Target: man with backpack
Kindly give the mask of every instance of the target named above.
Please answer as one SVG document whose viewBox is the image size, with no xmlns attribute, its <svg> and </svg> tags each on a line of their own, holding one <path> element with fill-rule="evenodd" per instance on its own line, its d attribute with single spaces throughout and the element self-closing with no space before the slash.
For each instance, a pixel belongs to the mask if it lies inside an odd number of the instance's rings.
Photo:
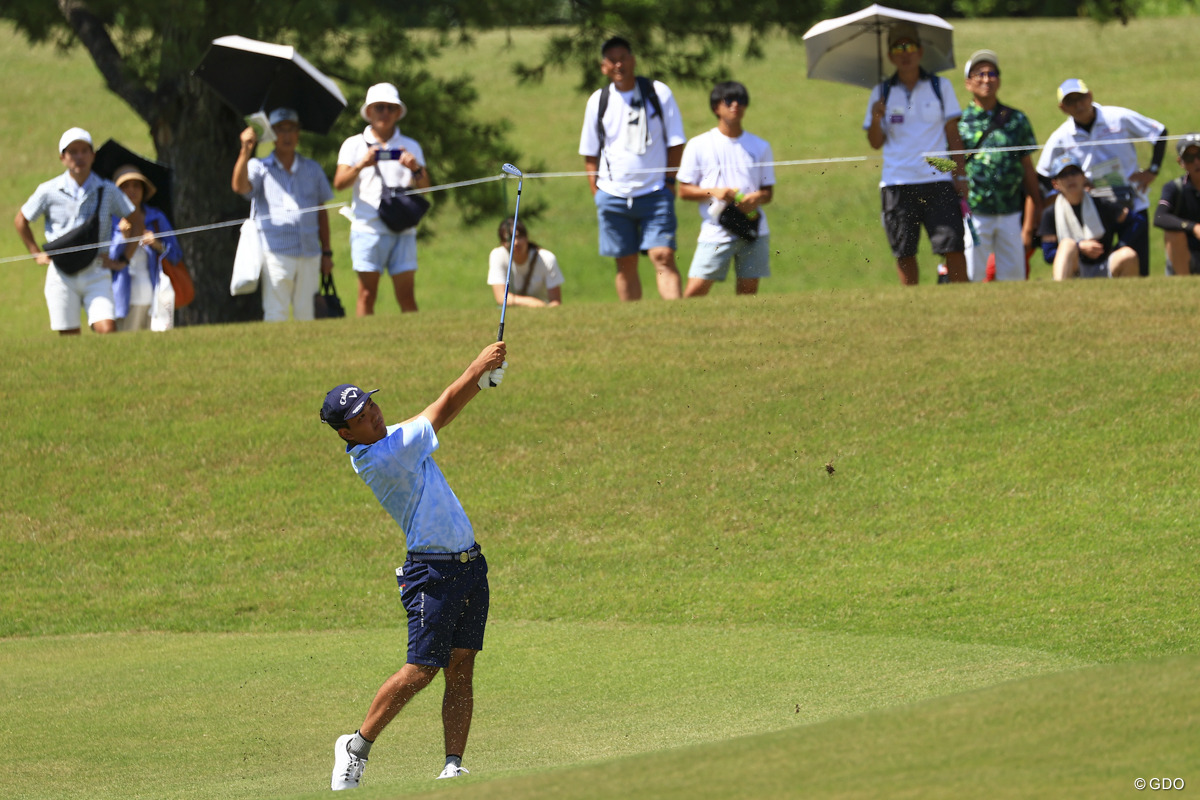
<svg viewBox="0 0 1200 800">
<path fill-rule="evenodd" d="M 1020 280 L 1027 279 L 1027 253 L 1032 252 L 1034 236 L 1041 217 L 1041 190 L 1031 156 L 1038 143 L 1026 114 L 999 103 L 1000 73 L 997 53 L 982 49 L 970 57 L 964 71 L 966 88 L 974 100 L 965 109 L 957 125 L 966 150 L 973 151 L 966 154 L 966 170 L 969 188 L 968 201 L 972 214 L 973 236 L 966 239 L 965 254 L 969 279 L 974 282 L 985 281 L 989 257 L 994 254 L 995 280 Z"/>
<path fill-rule="evenodd" d="M 934 252 L 943 256 L 952 283 L 968 281 L 964 255 L 963 222 L 959 196 L 965 197 L 967 187 L 963 155 L 953 155 L 953 176 L 927 163 L 925 154 L 963 150 L 957 124 L 961 111 L 949 81 L 927 73 L 920 67 L 923 51 L 915 26 L 902 22 L 889 30 L 889 59 L 898 71 L 873 89 L 863 124 L 871 148 L 883 150 L 883 165 L 880 183 L 884 225 L 902 285 L 916 285 L 919 279 L 917 255 L 921 226 L 926 227 Z"/>
<path fill-rule="evenodd" d="M 602 45 L 601 69 L 611 84 L 591 94 L 586 107 L 579 152 L 583 155 L 598 215 L 600 256 L 615 257 L 617 272 L 615 281 L 618 298 L 623 301 L 639 300 L 643 294 L 638 268 L 640 252 L 646 252 L 655 268 L 658 293 L 665 299 L 681 298 L 681 281 L 675 260 L 677 222 L 674 209 L 676 177 L 686 139 L 679 110 L 671 91 L 665 84 L 635 75 L 636 62 L 629 41 L 615 36 Z"/>
</svg>

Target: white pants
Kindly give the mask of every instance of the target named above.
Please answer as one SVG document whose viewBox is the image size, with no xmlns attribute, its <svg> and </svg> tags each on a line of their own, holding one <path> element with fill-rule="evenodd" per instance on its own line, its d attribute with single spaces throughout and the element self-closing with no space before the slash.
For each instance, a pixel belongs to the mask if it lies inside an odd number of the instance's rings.
<svg viewBox="0 0 1200 800">
<path fill-rule="evenodd" d="M 263 299 L 264 322 L 287 321 L 289 304 L 292 309 L 292 315 L 295 320 L 305 321 L 314 319 L 314 295 L 319 291 L 321 256 L 298 257 L 275 254 L 268 250 L 263 251 L 264 260 L 261 278 Z"/>
<path fill-rule="evenodd" d="M 52 330 L 59 331 L 80 329 L 80 312 L 86 309 L 89 326 L 101 321 L 114 320 L 115 308 L 112 290 L 112 272 L 102 266 L 99 258 L 89 266 L 74 275 L 66 275 L 52 265 L 48 266 L 44 289 Z"/>
<path fill-rule="evenodd" d="M 1021 227 L 1021 213 L 1004 215 L 971 215 L 980 242 L 974 246 L 969 230 L 966 234 L 964 255 L 966 259 L 969 278 L 973 282 L 985 281 L 988 257 L 995 253 L 995 276 L 997 281 L 1026 281 L 1024 248 Z"/>
</svg>

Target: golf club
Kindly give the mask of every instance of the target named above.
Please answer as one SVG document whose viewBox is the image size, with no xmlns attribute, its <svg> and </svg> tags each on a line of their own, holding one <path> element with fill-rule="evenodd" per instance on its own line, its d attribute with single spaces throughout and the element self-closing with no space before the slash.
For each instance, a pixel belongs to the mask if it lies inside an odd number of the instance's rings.
<svg viewBox="0 0 1200 800">
<path fill-rule="evenodd" d="M 505 292 L 497 337 L 497 341 L 503 341 L 506 311 L 511 279 L 511 272 L 517 225 L 519 218 L 519 209 L 521 193 L 523 182 L 523 172 L 512 164 L 506 163 L 501 166 L 504 173 L 518 177 L 518 188 L 512 228 L 510 232 L 510 238 L 509 255 L 506 275 Z M 491 386 L 497 385 L 489 380 Z"/>
<path fill-rule="evenodd" d="M 502 341 L 504 330 L 508 296 L 511 278 L 511 273 L 517 223 L 519 218 L 519 209 L 523 180 L 523 173 L 514 164 L 506 163 L 502 165 L 502 171 L 519 179 L 517 192 L 516 203 L 513 220 L 513 226 L 510 236 L 509 254 L 505 287 L 505 292 L 498 332 L 497 341 Z"/>
</svg>

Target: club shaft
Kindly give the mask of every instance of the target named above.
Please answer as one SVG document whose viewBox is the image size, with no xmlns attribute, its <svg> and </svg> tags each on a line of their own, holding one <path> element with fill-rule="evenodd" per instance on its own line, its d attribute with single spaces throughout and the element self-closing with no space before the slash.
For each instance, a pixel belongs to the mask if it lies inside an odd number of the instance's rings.
<svg viewBox="0 0 1200 800">
<path fill-rule="evenodd" d="M 519 210 L 523 181 L 522 177 L 518 182 L 517 194 L 512 229 L 510 233 L 510 245 L 505 287 L 505 291 L 498 331 L 497 341 L 503 341 L 505 322 L 511 279 L 511 275 L 515 242 L 519 217 Z"/>
</svg>

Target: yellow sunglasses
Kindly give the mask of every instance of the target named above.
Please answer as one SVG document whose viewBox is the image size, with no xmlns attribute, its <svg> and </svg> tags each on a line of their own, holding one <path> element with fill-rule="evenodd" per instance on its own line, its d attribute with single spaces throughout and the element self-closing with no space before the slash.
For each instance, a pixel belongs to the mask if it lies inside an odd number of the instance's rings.
<svg viewBox="0 0 1200 800">
<path fill-rule="evenodd" d="M 891 46 L 890 51 L 893 54 L 897 54 L 914 52 L 920 49 L 920 45 L 913 42 L 901 42 Z"/>
</svg>

